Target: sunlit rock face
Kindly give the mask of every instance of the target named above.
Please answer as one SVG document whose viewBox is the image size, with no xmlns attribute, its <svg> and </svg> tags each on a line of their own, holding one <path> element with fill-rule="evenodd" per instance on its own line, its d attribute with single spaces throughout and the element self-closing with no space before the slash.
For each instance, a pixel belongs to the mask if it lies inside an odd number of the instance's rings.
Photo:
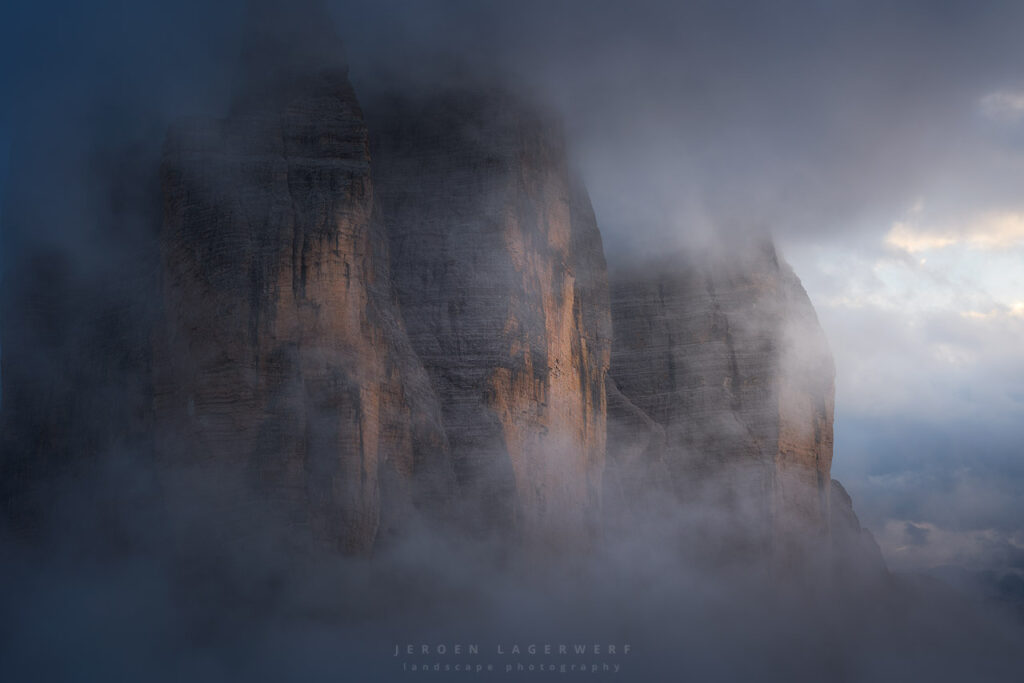
<svg viewBox="0 0 1024 683">
<path fill-rule="evenodd" d="M 453 89 L 426 98 L 382 101 L 372 122 L 378 138 L 374 150 L 375 178 L 384 225 L 390 237 L 392 273 L 408 333 L 439 395 L 463 502 L 462 517 L 479 530 L 511 531 L 528 544 L 555 545 L 595 536 L 598 520 L 605 447 L 606 377 L 611 345 L 606 273 L 602 244 L 588 196 L 569 171 L 560 127 L 515 95 L 486 89 Z"/>
<path fill-rule="evenodd" d="M 705 519 L 702 530 L 723 547 L 789 559 L 828 533 L 834 372 L 830 353 L 810 302 L 798 279 L 768 244 L 745 253 L 685 254 L 616 270 L 612 277 L 611 295 L 614 329 L 611 375 L 625 398 L 664 432 L 664 450 L 656 460 L 663 460 L 679 503 L 691 507 L 689 519 Z M 609 431 L 609 460 L 628 457 L 636 442 L 634 438 L 618 439 Z M 615 410 L 608 417 L 613 424 L 636 419 Z"/>
<path fill-rule="evenodd" d="M 439 405 L 423 369 L 409 345 L 390 291 L 386 239 L 375 223 L 367 130 L 340 54 L 329 54 L 329 39 L 315 41 L 315 54 L 279 55 L 270 69 L 261 62 L 276 44 L 257 30 L 248 53 L 259 56 L 225 120 L 187 122 L 173 128 L 167 137 L 162 173 L 165 211 L 161 238 L 165 322 L 156 340 L 155 405 L 162 456 L 169 464 L 209 462 L 236 468 L 267 499 L 281 504 L 291 524 L 314 538 L 353 553 L 367 553 L 418 509 L 444 507 L 452 480 Z"/>
</svg>

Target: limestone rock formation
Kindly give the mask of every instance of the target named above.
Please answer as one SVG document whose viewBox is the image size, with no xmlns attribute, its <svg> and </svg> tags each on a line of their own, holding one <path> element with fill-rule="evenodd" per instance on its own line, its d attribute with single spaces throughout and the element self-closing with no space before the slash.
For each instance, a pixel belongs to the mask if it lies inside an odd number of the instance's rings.
<svg viewBox="0 0 1024 683">
<path fill-rule="evenodd" d="M 592 537 L 596 533 L 605 447 L 605 379 L 611 347 L 605 264 L 601 240 L 587 194 L 571 175 L 559 127 L 520 97 L 500 90 L 455 88 L 423 98 L 393 98 L 380 104 L 373 122 L 378 141 L 374 148 L 375 177 L 383 220 L 389 236 L 395 285 L 409 336 L 439 395 L 464 507 L 463 518 L 474 520 L 481 529 L 512 530 L 530 543 Z"/>
<path fill-rule="evenodd" d="M 615 335 L 610 373 L 623 395 L 665 433 L 664 459 L 678 500 L 712 509 L 716 520 L 727 514 L 733 520 L 711 534 L 737 534 L 728 544 L 784 557 L 828 534 L 828 499 L 832 451 L 833 371 L 831 356 L 806 293 L 788 266 L 780 260 L 769 243 L 749 253 L 733 252 L 726 259 L 688 253 L 614 272 L 610 291 Z M 609 460 L 627 457 L 636 439 L 619 439 L 610 431 Z M 609 414 L 611 424 L 637 420 L 620 409 Z"/>
<path fill-rule="evenodd" d="M 560 125 L 526 96 L 490 86 L 466 85 L 380 97 L 372 111 L 373 142 L 347 74 L 346 61 L 323 3 L 309 0 L 300 12 L 261 0 L 252 3 L 236 90 L 226 119 L 182 121 L 167 136 L 162 167 L 163 220 L 159 238 L 161 306 L 144 306 L 152 291 L 141 286 L 129 340 L 152 336 L 152 354 L 129 359 L 135 394 L 153 398 L 132 427 L 145 452 L 152 431 L 162 467 L 209 467 L 233 475 L 318 541 L 354 553 L 369 553 L 421 517 L 452 514 L 476 532 L 561 550 L 570 540 L 589 545 L 607 527 L 627 533 L 636 520 L 673 514 L 666 527 L 715 520 L 701 532 L 720 546 L 789 557 L 835 533 L 861 538 L 852 509 L 831 484 L 833 367 L 812 307 L 798 280 L 769 245 L 717 255 L 682 255 L 617 270 L 610 293 L 600 232 L 586 191 L 571 171 Z M 65 417 L 85 412 L 65 387 L 58 403 L 5 364 L 4 384 L 28 429 L 4 434 L 27 457 L 4 459 L 13 482 L 36 452 L 54 451 L 38 436 L 55 433 L 67 453 L 100 439 Z M 104 377 L 125 353 L 123 339 L 108 352 L 89 338 L 53 368 L 55 386 L 63 366 L 102 355 Z M 3 340 L 27 358 L 33 346 L 50 349 L 49 323 Z M 228 499 L 224 517 L 249 513 Z M 95 312 L 84 310 L 82 328 L 95 328 Z M 104 441 L 116 420 L 104 418 Z"/>
<path fill-rule="evenodd" d="M 560 126 L 529 99 L 507 90 L 473 84 L 379 98 L 369 130 L 347 75 L 346 60 L 323 2 L 253 1 L 232 103 L 225 119 L 181 121 L 166 136 L 158 191 L 139 179 L 157 175 L 149 160 L 114 159 L 110 210 L 96 221 L 103 229 L 76 228 L 74 244 L 95 244 L 108 268 L 75 275 L 70 254 L 49 252 L 51 238 L 28 240 L 32 229 L 57 222 L 45 214 L 25 214 L 3 241 L 8 285 L 0 295 L 0 312 L 15 321 L 3 331 L 3 421 L 0 433 L 0 508 L 21 534 L 43 523 L 51 494 L 31 489 L 49 476 L 100 470 L 100 456 L 117 451 L 166 473 L 188 468 L 207 475 L 217 503 L 202 523 L 240 529 L 257 506 L 282 513 L 295 535 L 354 554 L 368 554 L 421 519 L 452 516 L 507 548 L 589 546 L 604 531 L 630 534 L 638 522 L 657 520 L 672 533 L 694 531 L 720 547 L 790 558 L 831 539 L 837 553 L 879 557 L 842 488 L 831 481 L 833 385 L 832 360 L 805 291 L 771 246 L 708 256 L 685 254 L 617 271 L 610 291 L 601 235 L 586 191 L 571 171 Z M 239 480 L 252 498 L 235 497 L 221 480 Z M 162 218 L 150 217 L 149 195 L 163 197 Z M 151 487 L 131 498 L 157 498 Z"/>
<path fill-rule="evenodd" d="M 386 239 L 375 222 L 367 129 L 346 73 L 343 54 L 329 52 L 327 15 L 288 13 L 309 20 L 296 53 L 286 35 L 277 43 L 272 18 L 258 14 L 247 53 L 253 59 L 228 119 L 180 124 L 168 134 L 162 173 L 166 212 L 161 239 L 166 321 L 156 341 L 155 407 L 163 457 L 168 464 L 211 462 L 236 468 L 269 499 L 280 503 L 291 523 L 348 552 L 366 553 L 414 508 L 433 509 L 444 506 L 452 477 L 438 403 L 423 369 L 409 345 L 390 288 Z"/>
<path fill-rule="evenodd" d="M 659 508 L 676 506 L 667 461 L 666 430 L 622 394 L 611 375 L 606 380 L 607 402 L 607 452 L 603 482 L 603 510 L 606 530 L 614 534 L 633 533 L 636 525 L 658 516 Z"/>
</svg>

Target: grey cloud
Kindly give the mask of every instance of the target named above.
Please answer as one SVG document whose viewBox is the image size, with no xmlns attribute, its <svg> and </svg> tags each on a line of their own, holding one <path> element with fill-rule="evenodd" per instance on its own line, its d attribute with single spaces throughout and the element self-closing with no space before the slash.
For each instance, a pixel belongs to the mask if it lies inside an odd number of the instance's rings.
<svg viewBox="0 0 1024 683">
<path fill-rule="evenodd" d="M 978 114 L 982 99 L 1016 82 L 1024 51 L 1013 29 L 1024 19 L 1024 8 L 1014 3 L 988 3 L 981 12 L 968 3 L 794 2 L 779 3 L 527 2 L 513 4 L 447 3 L 441 13 L 430 3 L 337 4 L 340 16 L 357 6 L 360 20 L 349 22 L 353 59 L 365 74 L 384 62 L 393 73 L 415 64 L 414 51 L 441 52 L 477 65 L 483 60 L 522 77 L 557 101 L 564 111 L 606 231 L 616 245 L 654 234 L 651 247 L 694 231 L 764 229 L 817 240 L 824 233 L 860 230 L 869 220 L 895 215 L 922 193 L 933 191 L 948 209 L 970 203 L 1018 200 L 1017 191 L 1004 172 L 1021 164 L 1007 157 L 992 122 Z M 402 35 L 413 46 L 379 50 L 384 35 Z"/>
<path fill-rule="evenodd" d="M 904 534 L 909 544 L 913 545 L 922 546 L 927 544 L 930 530 L 927 526 L 919 525 L 907 521 L 904 526 Z"/>
</svg>

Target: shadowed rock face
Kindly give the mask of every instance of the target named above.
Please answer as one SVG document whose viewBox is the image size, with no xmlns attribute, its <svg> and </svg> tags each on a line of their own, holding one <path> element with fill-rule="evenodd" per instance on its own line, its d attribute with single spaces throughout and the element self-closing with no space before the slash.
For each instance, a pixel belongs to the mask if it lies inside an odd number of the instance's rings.
<svg viewBox="0 0 1024 683">
<path fill-rule="evenodd" d="M 636 525 L 663 516 L 665 506 L 673 510 L 678 508 L 666 461 L 666 429 L 624 396 L 610 374 L 606 380 L 607 402 L 607 452 L 603 482 L 603 506 L 605 529 L 612 534 L 634 534 Z"/>
<path fill-rule="evenodd" d="M 483 529 L 516 530 L 529 542 L 591 536 L 597 521 L 605 445 L 605 377 L 611 349 L 605 266 L 601 240 L 588 197 L 568 172 L 563 140 L 558 127 L 513 95 L 501 92 L 453 90 L 426 99 L 382 102 L 376 119 L 375 172 L 382 215 L 390 240 L 395 285 L 409 335 L 441 398 L 445 424 L 466 509 L 463 515 Z"/>
<path fill-rule="evenodd" d="M 229 119 L 181 124 L 168 134 L 162 175 L 166 210 L 161 240 L 166 322 L 156 342 L 155 405 L 162 453 L 169 463 L 213 462 L 235 467 L 270 498 L 281 502 L 292 524 L 310 530 L 313 536 L 350 552 L 365 553 L 415 507 L 440 508 L 449 495 L 450 471 L 438 402 L 406 337 L 390 293 L 386 240 L 374 224 L 367 130 L 343 65 L 312 69 L 303 61 L 291 72 L 286 63 L 263 78 L 248 78 Z"/>
<path fill-rule="evenodd" d="M 833 479 L 831 483 L 830 504 L 830 517 L 835 576 L 846 585 L 851 585 L 857 581 L 869 581 L 887 576 L 887 567 L 879 547 L 870 531 L 862 527 L 853 507 L 852 499 L 840 482 Z"/>
<path fill-rule="evenodd" d="M 85 472 L 115 448 L 149 464 L 155 446 L 163 476 L 183 470 L 216 483 L 202 524 L 245 533 L 261 528 L 248 518 L 271 501 L 303 541 L 367 555 L 423 518 L 456 514 L 472 531 L 495 535 L 506 548 L 589 546 L 603 530 L 634 535 L 648 521 L 700 551 L 717 548 L 790 559 L 831 540 L 842 565 L 882 563 L 840 486 L 830 486 L 833 395 L 832 360 L 804 289 L 770 246 L 713 259 L 682 256 L 618 272 L 610 295 L 600 233 L 586 192 L 570 172 L 559 126 L 518 95 L 488 88 L 448 89 L 431 95 L 384 101 L 377 108 L 374 152 L 329 16 L 318 1 L 297 13 L 263 1 L 254 3 L 236 92 L 227 118 L 180 123 L 167 134 L 161 170 L 163 212 L 158 241 L 148 232 L 109 256 L 112 264 L 95 283 L 69 276 L 71 265 L 8 236 L 14 284 L 0 296 L 3 313 L 25 324 L 4 328 L 4 412 L 0 446 L 0 507 L 28 532 L 45 516 L 48 500 L 29 486 L 72 463 Z M 102 252 L 127 236 L 136 220 L 155 228 L 142 178 L 155 169 L 121 163 L 114 196 L 139 191 L 143 216 L 106 221 L 96 240 Z M 194 479 L 177 492 L 171 475 L 164 492 L 195 494 Z"/>
<path fill-rule="evenodd" d="M 152 395 L 152 408 L 134 428 L 147 443 L 151 431 L 163 465 L 209 467 L 241 477 L 262 506 L 269 498 L 314 541 L 364 555 L 426 514 L 456 514 L 469 529 L 548 548 L 591 543 L 604 527 L 628 532 L 635 519 L 656 519 L 671 507 L 672 525 L 693 525 L 716 546 L 790 558 L 828 533 L 830 516 L 846 517 L 847 506 L 829 506 L 832 441 L 832 361 L 806 293 L 770 246 L 716 259 L 681 256 L 617 272 L 611 298 L 600 233 L 586 192 L 570 171 L 558 124 L 518 94 L 486 87 L 450 88 L 425 95 L 381 99 L 374 111 L 374 151 L 329 17 L 320 2 L 280 18 L 275 3 L 256 2 L 252 9 L 237 89 L 227 118 L 179 123 L 167 135 L 162 166 L 161 300 L 133 330 L 141 338 L 154 328 L 152 356 L 133 360 L 141 404 Z M 70 454 L 83 426 L 46 427 L 79 410 L 72 397 L 56 401 L 28 392 L 32 379 L 4 375 L 18 410 L 35 414 L 24 452 L 51 450 L 37 436 L 53 432 Z M 247 504 L 224 500 L 224 528 L 243 528 Z M 37 334 L 14 346 L 23 354 L 46 339 Z M 26 458 L 3 464 L 19 478 Z M 103 356 L 88 343 L 79 356 Z M 711 509 L 714 525 L 699 530 Z"/>
<path fill-rule="evenodd" d="M 664 432 L 663 460 L 678 498 L 687 502 L 695 501 L 735 520 L 721 528 L 739 535 L 729 545 L 787 557 L 828 532 L 834 372 L 831 357 L 810 303 L 798 279 L 768 245 L 747 255 L 735 254 L 719 260 L 682 255 L 640 268 L 626 268 L 613 275 L 611 301 L 615 330 L 611 374 L 625 398 Z M 609 459 L 628 457 L 636 438 L 616 439 L 610 430 Z M 638 423 L 630 411 L 614 410 L 608 417 L 613 424 Z"/>
</svg>

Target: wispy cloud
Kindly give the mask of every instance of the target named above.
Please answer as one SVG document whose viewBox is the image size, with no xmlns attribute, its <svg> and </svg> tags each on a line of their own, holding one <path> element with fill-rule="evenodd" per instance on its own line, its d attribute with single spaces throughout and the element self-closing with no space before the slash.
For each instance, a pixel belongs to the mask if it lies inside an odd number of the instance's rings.
<svg viewBox="0 0 1024 683">
<path fill-rule="evenodd" d="M 894 222 L 884 239 L 886 246 L 915 254 L 961 245 L 975 249 L 1000 249 L 1024 245 L 1024 212 L 1003 210 L 983 212 L 959 224 L 934 225 L 921 224 L 912 219 Z"/>
<path fill-rule="evenodd" d="M 1024 560 L 1024 535 L 1019 531 L 1007 532 L 989 528 L 983 529 L 950 529 L 927 521 L 891 519 L 879 531 L 877 539 L 891 565 L 900 570 L 920 571 L 939 568 L 945 566 L 958 566 L 976 570 L 985 569 L 995 569 L 1003 572 L 1020 573 L 1020 563 Z"/>
<path fill-rule="evenodd" d="M 963 317 L 979 320 L 985 320 L 1008 317 L 1015 318 L 1024 318 L 1024 301 L 1016 301 L 1007 306 L 997 306 L 985 311 L 970 310 L 962 313 Z"/>
<path fill-rule="evenodd" d="M 1004 89 L 987 94 L 979 100 L 979 108 L 985 116 L 995 121 L 1012 123 L 1024 119 L 1024 90 L 1018 89 Z"/>
</svg>

